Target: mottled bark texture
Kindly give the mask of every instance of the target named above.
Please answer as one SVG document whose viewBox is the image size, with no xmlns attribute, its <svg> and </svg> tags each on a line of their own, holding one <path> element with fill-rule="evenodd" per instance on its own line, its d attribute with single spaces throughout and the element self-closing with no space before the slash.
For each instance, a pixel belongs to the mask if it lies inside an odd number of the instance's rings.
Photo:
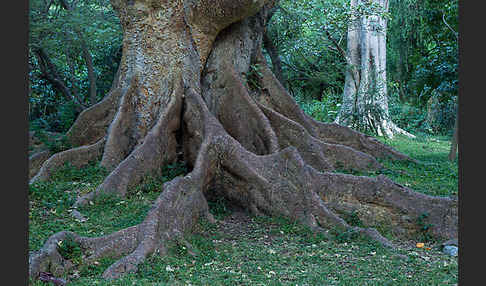
<svg viewBox="0 0 486 286">
<path fill-rule="evenodd" d="M 387 96 L 386 65 L 386 38 L 387 20 L 380 15 L 367 15 L 359 16 L 355 14 L 349 21 L 347 35 L 347 48 L 346 55 L 347 69 L 345 75 L 345 82 L 341 107 L 335 122 L 339 124 L 374 132 L 380 136 L 386 136 L 392 139 L 395 134 L 401 134 L 411 137 L 415 136 L 398 127 L 390 119 Z M 372 0 L 371 3 L 379 5 L 384 13 L 388 11 L 389 0 Z M 358 7 L 368 1 L 360 0 L 350 0 L 351 10 L 356 12 Z"/>
<path fill-rule="evenodd" d="M 77 241 L 88 257 L 87 264 L 105 256 L 118 257 L 117 261 L 104 271 L 103 278 L 113 278 L 137 270 L 137 266 L 151 253 L 165 254 L 168 241 L 184 241 L 183 234 L 190 231 L 200 218 L 211 219 L 206 198 L 218 194 L 256 214 L 281 215 L 309 226 L 317 232 L 332 228 L 356 231 L 389 246 L 394 246 L 373 227 L 386 225 L 398 236 L 409 237 L 420 230 L 414 219 L 427 211 L 432 234 L 447 239 L 457 237 L 457 201 L 443 197 L 432 197 L 417 193 L 382 176 L 371 178 L 333 173 L 336 168 L 375 170 L 381 167 L 375 158 L 410 159 L 406 156 L 370 137 L 340 125 L 317 122 L 304 113 L 267 66 L 261 53 L 262 39 L 267 11 L 274 4 L 270 1 L 241 0 L 197 1 L 111 1 L 119 16 L 124 30 L 123 53 L 119 74 L 108 96 L 101 102 L 83 112 L 67 135 L 76 148 L 54 155 L 46 161 L 31 182 L 45 180 L 64 162 L 74 160 L 79 166 L 97 157 L 111 172 L 96 190 L 78 199 L 74 207 L 85 204 L 101 194 L 125 196 L 129 188 L 139 183 L 145 175 L 157 173 L 165 165 L 181 156 L 190 169 L 189 173 L 163 184 L 160 195 L 142 223 L 101 237 L 82 237 L 74 233 L 61 232 L 50 237 L 41 249 L 30 256 L 30 277 L 37 277 L 42 271 L 60 275 L 72 265 L 57 252 L 56 243 L 70 235 Z M 357 227 L 349 225 L 341 216 L 348 211 L 356 212 L 367 226 Z M 252 74 L 250 66 L 261 66 L 259 74 Z"/>
</svg>

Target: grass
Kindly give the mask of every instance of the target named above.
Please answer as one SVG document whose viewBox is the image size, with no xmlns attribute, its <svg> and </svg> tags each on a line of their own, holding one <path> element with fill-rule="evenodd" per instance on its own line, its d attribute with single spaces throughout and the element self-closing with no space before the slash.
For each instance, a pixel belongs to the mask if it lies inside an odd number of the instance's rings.
<svg viewBox="0 0 486 286">
<path fill-rule="evenodd" d="M 436 136 L 418 135 L 415 139 L 399 136 L 392 140 L 383 138 L 378 138 L 383 142 L 421 162 L 423 164 L 418 164 L 407 162 L 399 162 L 383 161 L 383 163 L 390 172 L 386 175 L 396 182 L 407 186 L 419 192 L 431 195 L 440 196 L 456 196 L 458 193 L 458 169 L 457 158 L 454 162 L 448 161 L 448 155 L 450 148 L 450 138 L 445 136 Z"/>
<path fill-rule="evenodd" d="M 110 281 L 103 280 L 100 275 L 115 259 L 101 259 L 97 265 L 84 265 L 77 255 L 75 246 L 69 246 L 68 250 L 81 261 L 78 268 L 68 273 L 69 285 L 391 285 L 453 285 L 458 283 L 458 258 L 443 255 L 432 241 L 425 244 L 432 249 L 409 247 L 391 251 L 361 237 L 342 233 L 330 239 L 315 235 L 307 228 L 283 218 L 251 217 L 233 210 L 223 200 L 210 203 L 211 210 L 219 222 L 213 225 L 202 220 L 192 234 L 186 234 L 186 239 L 192 244 L 198 256 L 190 256 L 184 246 L 173 242 L 170 246 L 168 256 L 151 255 L 139 268 L 138 272 Z M 78 221 L 68 214 L 77 194 L 93 190 L 107 174 L 96 162 L 82 169 L 67 166 L 55 175 L 52 181 L 30 186 L 29 197 L 30 203 L 29 250 L 38 250 L 49 236 L 60 230 L 70 230 L 86 236 L 100 236 L 139 223 L 160 193 L 163 182 L 187 171 L 183 166 L 173 165 L 159 177 L 147 177 L 141 185 L 131 190 L 128 198 L 103 197 L 79 210 L 88 220 L 84 222 Z M 443 196 L 457 195 L 457 162 L 448 162 L 449 141 L 446 137 L 423 136 L 413 139 L 398 136 L 392 140 L 378 138 L 384 142 L 422 162 L 422 164 L 382 161 L 385 168 L 379 172 L 364 174 L 348 170 L 340 170 L 344 172 L 375 176 L 382 173 L 399 183 L 424 193 Z M 357 217 L 351 213 L 345 219 L 357 225 L 361 223 Z M 31 285 L 48 285 L 38 281 L 32 281 Z"/>
<path fill-rule="evenodd" d="M 416 160 L 420 162 L 418 163 L 407 161 L 394 161 L 383 159 L 377 159 L 383 165 L 383 169 L 375 172 L 368 172 L 340 169 L 336 172 L 367 176 L 375 176 L 383 174 L 398 183 L 406 186 L 418 192 L 435 196 L 457 196 L 458 192 L 458 167 L 457 160 L 453 162 L 448 160 L 448 154 L 450 146 L 450 139 L 443 136 L 430 136 L 422 135 L 421 137 L 413 138 L 398 135 L 393 139 L 389 139 L 382 137 L 377 137 L 377 139 Z"/>
</svg>

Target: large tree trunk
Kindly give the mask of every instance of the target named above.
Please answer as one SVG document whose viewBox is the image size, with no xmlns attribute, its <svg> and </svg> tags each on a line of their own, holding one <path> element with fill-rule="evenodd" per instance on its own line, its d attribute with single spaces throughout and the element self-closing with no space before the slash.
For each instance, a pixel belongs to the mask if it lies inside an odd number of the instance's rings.
<svg viewBox="0 0 486 286">
<path fill-rule="evenodd" d="M 359 170 L 378 170 L 381 166 L 374 157 L 409 160 L 406 156 L 370 137 L 343 126 L 318 122 L 305 115 L 267 66 L 261 52 L 262 36 L 267 11 L 273 5 L 272 1 L 238 0 L 135 1 L 111 0 L 119 16 L 124 30 L 123 53 L 119 74 L 110 92 L 104 100 L 84 111 L 71 129 L 68 137 L 74 145 L 84 145 L 54 155 L 43 164 L 31 183 L 47 179 L 63 162 L 70 161 L 79 167 L 94 158 L 101 158 L 101 164 L 112 171 L 96 190 L 78 199 L 74 207 L 85 204 L 102 194 L 125 196 L 129 188 L 139 183 L 145 175 L 159 172 L 161 167 L 176 160 L 179 154 L 190 168 L 190 173 L 163 184 L 160 195 L 142 223 L 101 237 L 82 237 L 74 233 L 60 232 L 50 237 L 42 249 L 30 256 L 29 274 L 36 278 L 42 270 L 61 275 L 69 265 L 57 250 L 56 243 L 70 234 L 89 255 L 84 262 L 91 263 L 102 257 L 111 255 L 120 258 L 104 272 L 103 277 L 112 278 L 137 270 L 137 266 L 151 253 L 166 254 L 167 243 L 172 240 L 183 240 L 182 234 L 190 230 L 201 217 L 211 219 L 206 197 L 216 194 L 224 196 L 255 214 L 283 215 L 319 231 L 335 227 L 358 232 L 390 247 L 394 245 L 376 231 L 373 225 L 388 224 L 396 235 L 407 237 L 421 230 L 413 220 L 427 211 L 431 234 L 444 239 L 457 237 L 457 200 L 419 194 L 384 177 L 371 178 L 333 173 L 336 166 Z M 340 218 L 340 214 L 349 209 L 355 210 L 367 227 L 352 227 Z M 261 76 L 249 74 L 250 66 L 259 64 Z M 259 83 L 250 87 L 245 78 L 250 76 Z"/>
<path fill-rule="evenodd" d="M 357 129 L 374 132 L 380 136 L 386 136 L 391 138 L 398 133 L 413 137 L 413 135 L 396 126 L 390 119 L 388 106 L 386 72 L 386 34 L 387 20 L 379 15 L 365 15 L 352 18 L 348 26 L 347 45 L 347 51 L 346 58 L 348 66 L 345 75 L 345 83 L 342 104 L 335 122 L 344 125 Z M 384 11 L 388 11 L 388 0 L 373 0 L 372 2 L 382 6 Z M 351 9 L 355 10 L 359 5 L 364 3 L 363 0 L 351 0 Z"/>
</svg>

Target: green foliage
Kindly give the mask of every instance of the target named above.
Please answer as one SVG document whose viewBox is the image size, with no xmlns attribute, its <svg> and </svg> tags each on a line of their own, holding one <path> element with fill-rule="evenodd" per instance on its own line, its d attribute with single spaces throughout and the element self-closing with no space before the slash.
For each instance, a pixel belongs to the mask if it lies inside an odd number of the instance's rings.
<svg viewBox="0 0 486 286">
<path fill-rule="evenodd" d="M 165 165 L 161 170 L 159 175 L 151 174 L 153 175 L 145 175 L 140 183 L 131 190 L 130 189 L 129 195 L 138 194 L 143 193 L 141 194 L 160 193 L 162 190 L 162 185 L 178 176 L 184 175 L 188 173 L 187 166 L 182 162 L 177 162 Z"/>
<path fill-rule="evenodd" d="M 227 206 L 229 204 L 225 198 L 220 196 L 213 200 L 208 200 L 208 205 L 210 213 L 217 219 L 221 219 L 225 217 L 229 214 L 230 214 L 230 211 Z"/>
<path fill-rule="evenodd" d="M 261 66 L 258 64 L 254 64 L 249 66 L 249 68 L 248 72 L 244 74 L 244 78 L 246 82 L 246 83 L 251 90 L 261 90 L 262 86 L 261 85 L 261 77 L 262 79 Z"/>
<path fill-rule="evenodd" d="M 89 183 L 95 181 L 100 182 L 108 175 L 108 171 L 97 162 L 93 161 L 84 167 L 80 168 L 75 167 L 69 162 L 65 163 L 64 167 L 59 170 L 52 175 L 51 178 L 54 181 L 66 182 L 70 182 Z"/>
<path fill-rule="evenodd" d="M 343 214 L 342 217 L 348 224 L 352 226 L 363 227 L 364 225 L 360 218 L 359 217 L 358 213 L 355 211 L 352 212 Z"/>
<path fill-rule="evenodd" d="M 54 132 L 59 132 L 63 133 L 68 131 L 68 130 L 72 125 L 79 114 L 77 107 L 79 106 L 72 101 L 65 102 L 61 99 L 49 103 L 49 99 L 47 103 L 43 102 L 38 105 L 39 106 L 45 104 L 50 105 L 46 109 L 45 115 L 37 114 L 39 115 L 31 114 L 31 120 L 29 126 L 31 130 L 46 130 Z"/>
<path fill-rule="evenodd" d="M 157 178 L 153 176 L 148 176 L 148 175 L 143 178 L 142 182 L 135 187 L 135 192 L 149 193 L 154 192 L 160 192 L 162 188 L 163 183 L 163 179 Z"/>
<path fill-rule="evenodd" d="M 58 93 L 42 75 L 37 58 L 33 51 L 38 48 L 42 48 L 53 63 L 61 79 L 73 93 L 77 90 L 82 103 L 86 105 L 90 104 L 88 95 L 89 83 L 86 63 L 83 57 L 82 45 L 85 45 L 92 57 L 96 79 L 98 101 L 106 94 L 110 87 L 121 57 L 120 50 L 122 38 L 122 33 L 119 21 L 108 0 L 67 1 L 73 6 L 73 10 L 69 11 L 65 9 L 57 1 L 29 0 L 29 77 L 31 92 L 29 99 L 29 119 L 32 123 L 35 119 L 49 131 L 65 132 L 70 126 L 79 111 L 74 112 L 74 107 L 79 107 L 72 99 Z"/>
<path fill-rule="evenodd" d="M 70 214 L 71 209 L 79 194 L 85 194 L 96 189 L 96 188 L 108 174 L 106 170 L 99 166 L 99 162 L 92 162 L 91 164 L 82 168 L 77 168 L 67 164 L 60 170 L 54 173 L 51 179 L 47 182 L 40 182 L 29 185 L 29 250 L 38 250 L 50 235 L 63 230 L 72 231 L 84 236 L 103 235 L 140 223 L 143 219 L 159 193 L 143 193 L 123 199 L 116 196 L 102 195 L 96 198 L 93 204 L 88 204 L 77 209 L 89 220 L 83 222 L 79 221 Z"/>
<path fill-rule="evenodd" d="M 409 103 L 399 101 L 398 97 L 393 94 L 389 98 L 389 110 L 390 116 L 393 122 L 398 126 L 403 129 L 414 134 L 418 132 L 426 132 L 430 133 L 430 131 L 426 125 L 426 110 Z"/>
<path fill-rule="evenodd" d="M 335 0 L 331 1 L 282 1 L 268 25 L 268 32 L 277 49 L 283 65 L 284 83 L 305 111 L 316 119 L 327 122 L 334 120 L 336 105 L 340 103 L 344 81 L 345 61 L 325 33 L 326 30 L 339 44 L 342 49 L 346 51 L 346 39 L 347 27 L 353 16 L 368 15 L 379 15 L 388 19 L 387 40 L 387 61 L 388 95 L 390 103 L 390 118 L 400 127 L 410 132 L 427 132 L 431 134 L 450 134 L 454 121 L 457 98 L 458 68 L 458 48 L 455 34 L 445 25 L 444 20 L 457 32 L 458 0 L 423 1 L 423 3 L 417 0 L 391 1 L 389 12 L 385 13 L 377 5 L 362 4 L 355 10 L 350 10 L 348 1 Z M 440 114 L 436 123 L 430 124 L 425 121 L 427 116 L 426 103 L 435 94 L 439 94 L 440 105 L 437 109 Z M 360 127 L 367 125 L 359 121 L 363 117 L 359 114 L 350 114 L 357 119 L 354 127 L 366 133 L 374 132 Z M 380 110 L 375 109 L 371 99 L 366 109 L 376 116 L 382 116 Z M 332 95 L 339 95 L 337 99 Z"/>
<path fill-rule="evenodd" d="M 450 147 L 450 141 L 448 137 L 431 136 L 419 133 L 417 138 L 414 139 L 400 136 L 396 136 L 393 140 L 388 140 L 380 137 L 379 140 L 416 159 L 423 163 L 419 164 L 411 162 L 405 162 L 382 160 L 380 161 L 388 171 L 384 174 L 397 183 L 401 184 L 423 193 L 435 196 L 449 196 L 458 194 L 458 166 L 457 162 L 450 162 L 447 158 Z"/>
<path fill-rule="evenodd" d="M 59 253 L 63 258 L 77 262 L 81 259 L 82 251 L 81 247 L 80 246 L 74 239 L 72 235 L 68 234 L 64 240 L 60 240 L 57 245 L 57 249 Z"/>
<path fill-rule="evenodd" d="M 47 141 L 47 146 L 50 151 L 54 153 L 60 152 L 63 151 L 70 149 L 72 147 L 68 140 L 65 136 L 62 136 L 59 140 L 53 141 Z"/>
<path fill-rule="evenodd" d="M 339 109 L 341 105 L 341 94 L 332 89 L 324 90 L 321 100 L 313 99 L 308 100 L 300 93 L 293 95 L 297 102 L 303 110 L 306 113 L 315 119 L 324 122 L 333 122 L 338 113 Z"/>
<path fill-rule="evenodd" d="M 169 181 L 178 176 L 187 174 L 188 173 L 188 169 L 184 162 L 182 161 L 178 161 L 176 162 L 168 165 L 162 168 L 162 181 L 166 182 Z"/>
<path fill-rule="evenodd" d="M 356 240 L 361 237 L 359 233 L 357 231 L 353 230 L 349 230 L 345 231 L 335 231 L 335 238 L 338 243 L 348 243 Z"/>
<path fill-rule="evenodd" d="M 145 194 L 154 193 L 158 193 L 162 191 L 162 185 L 178 176 L 184 175 L 188 173 L 188 169 L 184 162 L 174 162 L 176 163 L 166 165 L 162 168 L 159 175 L 145 175 L 141 182 L 130 191 L 130 195 L 142 193 Z"/>
<path fill-rule="evenodd" d="M 428 115 L 427 108 L 423 107 L 419 107 L 414 104 L 400 101 L 398 93 L 393 88 L 389 88 L 388 106 L 389 108 L 389 118 L 401 128 L 413 134 L 419 133 L 423 133 L 431 135 L 444 135 L 451 136 L 453 131 L 452 129 L 455 121 L 455 117 L 457 106 L 457 97 L 453 97 L 447 101 L 442 103 L 440 101 L 432 107 L 435 112 L 434 121 L 429 123 L 427 119 Z M 336 117 L 341 105 L 341 94 L 331 91 L 324 91 L 322 98 L 320 100 L 314 99 L 305 99 L 300 91 L 293 95 L 295 99 L 305 113 L 317 120 L 324 122 L 333 122 Z M 367 134 L 375 135 L 372 130 L 360 126 L 367 126 L 358 121 L 363 119 L 356 113 L 347 115 L 355 118 L 353 128 Z M 374 116 L 379 118 L 383 115 L 383 111 L 379 109 L 372 103 L 365 103 L 364 109 L 368 111 Z"/>
<path fill-rule="evenodd" d="M 303 99 L 320 99 L 324 90 L 335 89 L 340 93 L 344 82 L 344 75 L 342 71 L 345 67 L 344 59 L 340 55 L 333 47 L 324 30 L 324 26 L 337 40 L 345 36 L 347 12 L 345 1 L 340 0 L 326 1 L 292 1 L 282 0 L 268 25 L 268 33 L 278 51 L 282 64 L 282 72 L 286 80 L 285 84 L 294 95 L 300 93 Z"/>
<path fill-rule="evenodd" d="M 424 213 L 417 217 L 416 222 L 420 229 L 419 230 L 419 239 L 422 241 L 429 241 L 433 239 L 433 237 L 429 232 L 430 228 L 433 227 L 433 224 L 427 223 L 426 220 L 428 217 L 429 216 L 428 213 Z"/>
<path fill-rule="evenodd" d="M 442 94 L 441 102 L 446 102 L 458 94 L 458 44 L 455 32 L 458 32 L 458 0 L 423 1 L 408 0 L 404 1 L 390 1 L 391 20 L 388 26 L 387 68 L 390 81 L 397 85 L 401 101 L 406 101 L 418 107 L 424 107 L 429 98 L 437 92 Z M 454 32 L 447 27 L 446 23 L 452 28 Z"/>
</svg>

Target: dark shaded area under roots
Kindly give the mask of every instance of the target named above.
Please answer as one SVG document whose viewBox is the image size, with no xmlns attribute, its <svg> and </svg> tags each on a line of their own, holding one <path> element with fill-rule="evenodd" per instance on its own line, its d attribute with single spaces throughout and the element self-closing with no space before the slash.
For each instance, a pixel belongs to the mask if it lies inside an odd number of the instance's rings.
<svg viewBox="0 0 486 286">
<path fill-rule="evenodd" d="M 208 189 L 204 194 L 208 204 L 209 211 L 216 219 L 220 219 L 235 212 L 248 214 L 251 214 L 247 206 L 242 204 L 239 200 L 233 199 L 226 195 L 224 191 L 215 189 Z"/>
</svg>

